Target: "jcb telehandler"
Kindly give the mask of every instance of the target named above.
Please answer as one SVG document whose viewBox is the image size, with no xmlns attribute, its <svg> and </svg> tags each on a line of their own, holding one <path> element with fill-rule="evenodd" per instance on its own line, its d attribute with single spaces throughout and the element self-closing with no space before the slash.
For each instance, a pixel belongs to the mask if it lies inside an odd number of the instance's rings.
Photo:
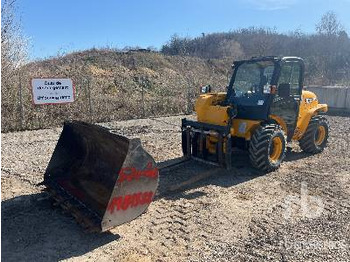
<svg viewBox="0 0 350 262">
<path fill-rule="evenodd" d="M 231 165 L 232 148 L 236 147 L 248 150 L 251 164 L 256 168 L 267 172 L 275 170 L 279 167 L 285 156 L 286 150 L 286 143 L 292 140 L 298 141 L 302 150 L 308 153 L 318 153 L 324 150 L 327 143 L 329 129 L 327 119 L 319 114 L 328 110 L 327 104 L 319 104 L 315 93 L 303 90 L 304 68 L 304 63 L 302 59 L 297 57 L 262 57 L 233 62 L 233 73 L 226 92 L 212 93 L 209 86 L 202 87 L 202 93 L 195 103 L 195 109 L 197 116 L 197 121 L 182 119 L 182 148 L 185 156 L 218 164 L 229 169 Z"/>
</svg>

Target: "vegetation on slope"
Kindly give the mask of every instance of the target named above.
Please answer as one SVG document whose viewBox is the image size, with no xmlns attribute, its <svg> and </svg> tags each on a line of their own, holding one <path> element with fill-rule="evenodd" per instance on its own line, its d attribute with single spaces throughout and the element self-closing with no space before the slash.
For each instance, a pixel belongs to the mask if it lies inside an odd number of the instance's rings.
<svg viewBox="0 0 350 262">
<path fill-rule="evenodd" d="M 216 33 L 209 34 L 194 38 L 181 37 L 174 35 L 167 44 L 163 45 L 161 52 L 165 54 L 174 55 L 186 55 L 204 58 L 213 58 L 220 59 L 228 57 L 232 59 L 238 59 L 249 58 L 253 56 L 281 55 L 282 56 L 298 56 L 305 59 L 307 70 L 307 79 L 308 83 L 325 85 L 344 84 L 350 82 L 350 38 L 341 23 L 333 12 L 327 12 L 316 26 L 316 32 L 311 34 L 306 34 L 299 30 L 287 34 L 277 32 L 276 29 L 253 27 L 234 30 L 230 32 Z"/>
<path fill-rule="evenodd" d="M 49 59 L 30 63 L 21 68 L 21 92 L 19 88 L 19 81 L 14 81 L 11 85 L 3 86 L 10 94 L 7 99 L 2 101 L 2 110 L 7 113 L 2 114 L 2 130 L 31 129 L 42 128 L 60 125 L 66 119 L 76 119 L 85 121 L 98 122 L 183 113 L 192 111 L 194 99 L 198 94 L 200 85 L 211 84 L 219 90 L 223 90 L 227 82 L 227 76 L 232 61 L 179 56 L 168 56 L 154 52 L 119 52 L 108 49 L 93 49 L 74 53 L 62 57 Z M 53 77 L 72 78 L 76 91 L 76 101 L 72 104 L 36 106 L 31 104 L 30 78 Z"/>
</svg>

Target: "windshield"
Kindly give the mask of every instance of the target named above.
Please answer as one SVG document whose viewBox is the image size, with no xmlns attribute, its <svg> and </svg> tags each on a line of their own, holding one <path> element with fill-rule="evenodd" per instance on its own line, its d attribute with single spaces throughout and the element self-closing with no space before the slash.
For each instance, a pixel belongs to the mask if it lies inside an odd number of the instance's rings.
<svg viewBox="0 0 350 262">
<path fill-rule="evenodd" d="M 232 88 L 234 89 L 236 97 L 247 96 L 257 94 L 263 94 L 264 89 L 268 89 L 271 82 L 272 76 L 274 69 L 274 63 L 271 61 L 259 61 L 255 62 L 245 62 L 237 66 L 235 74 L 235 77 Z"/>
</svg>

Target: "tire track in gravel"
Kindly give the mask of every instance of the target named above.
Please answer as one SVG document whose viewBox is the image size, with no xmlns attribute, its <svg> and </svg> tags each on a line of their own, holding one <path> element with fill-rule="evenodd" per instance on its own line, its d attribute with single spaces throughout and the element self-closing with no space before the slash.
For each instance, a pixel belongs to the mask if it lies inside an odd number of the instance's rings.
<svg viewBox="0 0 350 262">
<path fill-rule="evenodd" d="M 155 211 L 149 232 L 150 234 L 157 238 L 158 241 L 162 243 L 165 247 L 170 248 L 176 245 L 184 246 L 184 249 L 188 249 L 188 244 L 190 241 L 190 220 L 196 210 L 195 211 L 194 205 L 186 201 L 180 200 L 174 201 L 164 200 L 166 201 L 161 200 Z M 157 236 L 154 235 L 158 232 Z"/>
<path fill-rule="evenodd" d="M 300 197 L 301 184 L 303 181 L 307 183 L 307 195 L 321 197 L 324 203 L 324 210 L 319 218 L 306 218 L 297 213 L 295 213 L 290 221 L 285 219 L 286 206 L 283 198 L 279 204 L 273 206 L 257 216 L 253 215 L 249 224 L 249 236 L 244 240 L 242 239 L 229 244 L 228 240 L 220 245 L 216 245 L 211 255 L 204 260 L 216 260 L 224 257 L 229 258 L 233 261 L 303 261 L 307 259 L 318 261 L 324 261 L 328 260 L 337 261 L 346 261 L 350 256 L 350 243 L 345 242 L 349 239 L 350 233 L 350 217 L 349 202 L 350 196 L 348 174 L 344 173 L 336 176 L 330 174 L 297 170 L 297 167 L 287 167 L 288 169 L 281 169 L 282 175 L 272 175 L 272 179 L 277 179 L 281 185 L 281 189 L 288 195 Z M 293 212 L 300 212 L 300 204 L 296 203 L 292 208 Z M 325 250 L 318 250 L 316 245 L 324 245 Z M 263 180 L 268 179 L 269 175 L 262 177 Z M 340 248 L 335 248 L 331 245 L 340 245 Z M 338 180 L 345 177 L 344 182 Z M 255 198 L 259 197 L 256 193 L 255 191 Z M 338 231 L 343 233 L 333 234 Z M 268 196 L 269 192 L 264 192 Z"/>
<path fill-rule="evenodd" d="M 159 199 L 154 202 L 147 212 L 147 213 L 138 218 L 138 221 L 124 226 L 124 229 L 133 233 L 133 238 L 129 236 L 123 246 L 129 246 L 136 242 L 137 244 L 133 250 L 129 250 L 128 254 L 124 254 L 127 258 L 139 254 L 146 256 L 150 254 L 155 261 L 174 261 L 175 256 L 177 261 L 186 261 L 191 252 L 191 248 L 193 221 L 192 219 L 198 210 L 196 206 L 186 200 L 176 196 L 176 199 Z M 122 235 L 128 232 L 122 232 L 115 228 L 115 232 L 119 231 Z"/>
</svg>

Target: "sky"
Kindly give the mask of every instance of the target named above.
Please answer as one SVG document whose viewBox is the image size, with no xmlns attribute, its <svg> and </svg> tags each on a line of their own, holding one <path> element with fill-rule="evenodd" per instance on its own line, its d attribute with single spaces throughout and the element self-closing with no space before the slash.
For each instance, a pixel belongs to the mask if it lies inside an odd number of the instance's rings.
<svg viewBox="0 0 350 262">
<path fill-rule="evenodd" d="M 45 58 L 75 51 L 101 47 L 122 48 L 126 46 L 154 47 L 159 48 L 169 40 L 172 35 L 176 34 L 182 37 L 194 37 L 199 36 L 203 33 L 222 32 L 253 26 L 261 26 L 275 28 L 279 32 L 286 33 L 299 29 L 304 32 L 310 33 L 315 31 L 315 24 L 319 22 L 322 15 L 329 11 L 334 11 L 348 33 L 350 33 L 350 0 L 171 0 L 123 0 L 17 0 L 18 10 L 22 22 L 23 32 L 30 40 L 30 56 L 32 60 Z"/>
</svg>

